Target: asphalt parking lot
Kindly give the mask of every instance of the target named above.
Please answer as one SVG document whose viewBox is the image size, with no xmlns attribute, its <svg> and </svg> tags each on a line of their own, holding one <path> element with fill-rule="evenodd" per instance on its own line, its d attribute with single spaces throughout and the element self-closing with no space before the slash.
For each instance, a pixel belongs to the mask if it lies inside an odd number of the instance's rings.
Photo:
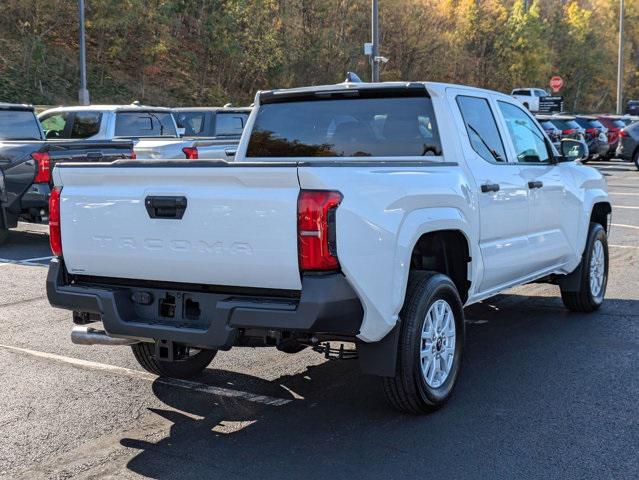
<svg viewBox="0 0 639 480">
<path fill-rule="evenodd" d="M 44 286 L 50 252 L 45 227 L 22 224 L 0 252 L 0 478 L 19 478 L 345 478 L 638 478 L 639 472 L 639 172 L 629 163 L 613 161 L 593 164 L 606 175 L 614 204 L 610 277 L 606 304 L 593 315 L 571 314 L 564 310 L 556 287 L 545 285 L 522 286 L 467 310 L 468 331 L 462 376 L 452 401 L 440 411 L 423 418 L 396 414 L 385 405 L 378 379 L 359 375 L 355 361 L 327 361 L 312 351 L 289 356 L 271 349 L 237 349 L 219 354 L 206 372 L 192 383 L 158 380 L 140 370 L 128 347 L 81 347 L 70 343 L 71 313 L 49 307 Z"/>
</svg>

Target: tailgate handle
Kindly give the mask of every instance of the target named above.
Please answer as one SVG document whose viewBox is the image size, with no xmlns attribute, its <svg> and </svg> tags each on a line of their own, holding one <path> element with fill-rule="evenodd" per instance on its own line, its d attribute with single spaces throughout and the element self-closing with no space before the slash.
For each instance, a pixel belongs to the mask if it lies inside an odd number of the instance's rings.
<svg viewBox="0 0 639 480">
<path fill-rule="evenodd" d="M 148 196 L 145 200 L 145 205 L 150 218 L 167 219 L 182 219 L 187 207 L 187 198 L 182 196 L 177 197 L 173 196 Z"/>
</svg>

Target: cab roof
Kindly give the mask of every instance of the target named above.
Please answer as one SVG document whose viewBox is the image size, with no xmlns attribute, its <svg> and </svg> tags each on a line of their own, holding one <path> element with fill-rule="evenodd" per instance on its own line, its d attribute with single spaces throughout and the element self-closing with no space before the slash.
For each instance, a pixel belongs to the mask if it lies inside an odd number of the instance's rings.
<svg viewBox="0 0 639 480">
<path fill-rule="evenodd" d="M 468 86 L 435 82 L 378 82 L 374 83 L 362 82 L 344 82 L 338 84 L 315 86 L 311 86 L 295 88 L 270 90 L 258 92 L 256 98 L 260 103 L 273 103 L 281 100 L 315 96 L 321 97 L 325 95 L 335 94 L 340 95 L 350 91 L 365 91 L 372 92 L 377 91 L 381 92 L 388 91 L 405 92 L 408 94 L 412 91 L 417 92 L 425 90 L 427 95 L 432 94 L 439 96 L 443 96 L 447 88 L 453 88 L 466 91 L 500 96 L 507 99 L 512 100 L 511 96 L 495 91 Z"/>
<path fill-rule="evenodd" d="M 171 109 L 164 107 L 158 107 L 133 104 L 128 105 L 100 105 L 78 106 L 63 106 L 45 110 L 42 114 L 47 113 L 64 112 L 85 111 L 103 112 L 110 111 L 114 112 L 123 111 L 138 111 L 143 112 L 147 111 L 171 113 Z"/>
</svg>

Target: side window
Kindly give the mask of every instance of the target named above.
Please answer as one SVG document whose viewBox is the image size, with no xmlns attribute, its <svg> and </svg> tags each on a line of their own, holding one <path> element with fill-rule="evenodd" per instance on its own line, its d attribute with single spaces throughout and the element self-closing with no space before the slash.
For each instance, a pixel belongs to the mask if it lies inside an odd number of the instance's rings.
<svg viewBox="0 0 639 480">
<path fill-rule="evenodd" d="M 40 120 L 47 139 L 68 138 L 64 136 L 68 118 L 69 118 L 69 113 L 63 112 L 65 113 L 59 113 L 49 114 L 41 118 Z"/>
<path fill-rule="evenodd" d="M 492 163 L 506 163 L 506 157 L 501 137 L 494 117 L 488 101 L 484 98 L 465 96 L 457 96 L 457 102 L 464 121 L 472 148 L 485 160 Z"/>
<path fill-rule="evenodd" d="M 223 114 L 219 113 L 216 116 L 216 121 L 215 134 L 223 136 L 228 135 L 241 135 L 247 118 L 248 118 L 248 114 L 232 113 L 227 113 Z"/>
<path fill-rule="evenodd" d="M 505 102 L 499 101 L 498 103 L 508 129 L 515 151 L 518 163 L 550 163 L 550 156 L 547 144 L 544 135 L 535 123 L 523 110 L 516 106 Z"/>
<path fill-rule="evenodd" d="M 102 114 L 98 112 L 76 112 L 74 119 L 70 138 L 74 138 L 79 139 L 91 137 L 99 133 Z"/>
</svg>

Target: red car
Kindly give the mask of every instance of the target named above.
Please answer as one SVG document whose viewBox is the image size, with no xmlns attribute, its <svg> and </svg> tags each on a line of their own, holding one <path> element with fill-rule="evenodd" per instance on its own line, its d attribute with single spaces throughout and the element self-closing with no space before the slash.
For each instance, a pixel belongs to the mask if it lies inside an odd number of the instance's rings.
<svg viewBox="0 0 639 480">
<path fill-rule="evenodd" d="M 627 125 L 617 117 L 604 115 L 605 116 L 599 116 L 598 119 L 608 130 L 608 141 L 609 145 L 608 156 L 609 158 L 614 156 L 618 143 L 619 139 L 620 131 Z"/>
</svg>

